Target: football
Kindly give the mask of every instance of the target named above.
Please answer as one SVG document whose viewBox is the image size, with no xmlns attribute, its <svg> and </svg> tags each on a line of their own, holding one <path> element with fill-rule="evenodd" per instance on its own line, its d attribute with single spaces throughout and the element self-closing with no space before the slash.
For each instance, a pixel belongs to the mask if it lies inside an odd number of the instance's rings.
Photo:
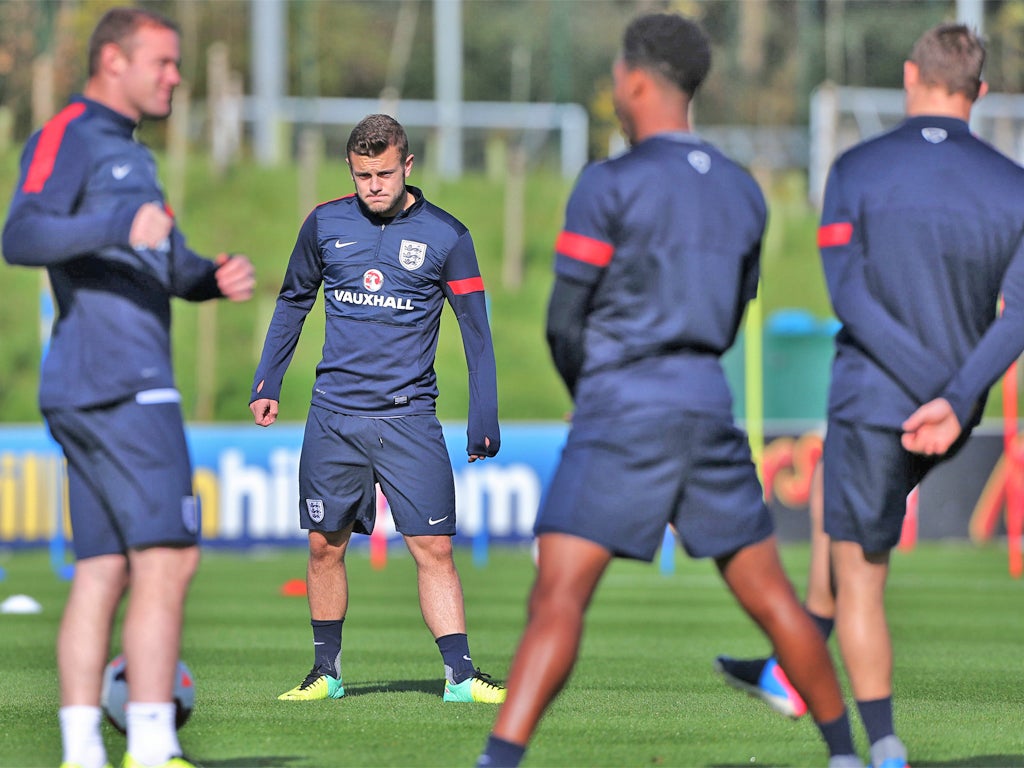
<svg viewBox="0 0 1024 768">
<path fill-rule="evenodd" d="M 124 655 L 118 655 L 109 662 L 104 671 L 101 693 L 101 707 L 109 722 L 121 733 L 126 733 L 127 726 L 126 717 L 126 708 L 128 701 L 128 688 Z M 179 660 L 176 671 L 174 685 L 174 699 L 176 707 L 176 727 L 180 729 L 188 720 L 195 703 L 195 692 L 192 674 L 184 662 Z"/>
</svg>

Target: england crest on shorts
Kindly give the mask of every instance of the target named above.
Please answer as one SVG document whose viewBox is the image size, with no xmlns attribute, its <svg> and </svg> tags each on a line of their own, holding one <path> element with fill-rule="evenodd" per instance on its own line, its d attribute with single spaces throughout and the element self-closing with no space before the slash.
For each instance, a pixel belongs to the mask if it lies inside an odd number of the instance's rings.
<svg viewBox="0 0 1024 768">
<path fill-rule="evenodd" d="M 399 260 L 403 267 L 409 270 L 416 270 L 424 263 L 427 250 L 427 245 L 419 242 L 407 240 L 402 240 L 399 255 Z"/>
<path fill-rule="evenodd" d="M 319 523 L 323 521 L 325 513 L 323 500 L 319 499 L 306 499 L 307 512 L 312 522 L 320 524 Z"/>
</svg>

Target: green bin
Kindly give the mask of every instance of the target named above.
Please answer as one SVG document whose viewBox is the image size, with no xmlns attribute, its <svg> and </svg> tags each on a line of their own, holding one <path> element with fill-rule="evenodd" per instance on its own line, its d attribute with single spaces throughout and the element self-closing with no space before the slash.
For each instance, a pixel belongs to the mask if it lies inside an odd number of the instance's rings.
<svg viewBox="0 0 1024 768">
<path fill-rule="evenodd" d="M 764 420 L 825 420 L 831 362 L 834 351 L 834 336 L 840 325 L 834 318 L 820 320 L 804 310 L 788 309 L 771 314 L 765 323 L 762 353 L 764 406 Z M 736 342 L 723 358 L 723 364 L 734 398 L 734 416 L 741 421 L 746 415 L 745 358 L 745 333 L 741 330 Z"/>
</svg>

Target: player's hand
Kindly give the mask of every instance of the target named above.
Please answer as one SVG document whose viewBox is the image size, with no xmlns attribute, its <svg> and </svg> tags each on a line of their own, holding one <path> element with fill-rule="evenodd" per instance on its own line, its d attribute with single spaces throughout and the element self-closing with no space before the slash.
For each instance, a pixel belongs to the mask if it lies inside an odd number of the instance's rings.
<svg viewBox="0 0 1024 768">
<path fill-rule="evenodd" d="M 222 254 L 218 255 L 215 261 L 218 267 L 215 273 L 218 287 L 222 294 L 229 300 L 238 302 L 247 300 L 252 297 L 255 285 L 255 271 L 252 264 L 246 256 L 238 254 Z"/>
<path fill-rule="evenodd" d="M 253 401 L 249 406 L 250 410 L 253 414 L 256 424 L 265 427 L 270 425 L 276 421 L 278 413 L 279 404 L 277 400 L 262 398 Z"/>
<path fill-rule="evenodd" d="M 487 455 L 470 454 L 468 460 L 469 463 L 472 463 L 478 460 L 483 460 L 489 457 L 485 456 Z M 490 439 L 485 436 L 485 447 L 488 448 L 490 447 Z"/>
<path fill-rule="evenodd" d="M 904 433 L 900 439 L 905 450 L 924 455 L 944 455 L 961 434 L 962 427 L 949 402 L 943 398 L 937 398 L 919 407 L 902 425 Z"/>
<path fill-rule="evenodd" d="M 173 227 L 173 219 L 165 209 L 163 205 L 157 202 L 148 202 L 140 206 L 133 219 L 129 235 L 129 243 L 133 249 L 156 249 L 167 242 Z"/>
</svg>

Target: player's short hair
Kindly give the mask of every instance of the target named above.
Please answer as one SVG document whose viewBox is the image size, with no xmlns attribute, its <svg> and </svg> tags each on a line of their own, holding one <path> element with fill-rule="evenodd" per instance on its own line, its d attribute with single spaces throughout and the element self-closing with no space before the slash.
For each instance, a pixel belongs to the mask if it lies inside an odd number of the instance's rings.
<svg viewBox="0 0 1024 768">
<path fill-rule="evenodd" d="M 973 102 L 978 98 L 982 80 L 982 72 L 986 53 L 983 39 L 966 25 L 958 23 L 944 23 L 928 30 L 915 42 L 909 60 L 917 65 L 922 83 L 929 86 L 945 86 L 949 94 L 962 93 Z"/>
<path fill-rule="evenodd" d="M 347 156 L 356 155 L 374 157 L 386 152 L 392 146 L 397 147 L 402 162 L 408 157 L 409 151 L 408 137 L 402 125 L 391 116 L 384 114 L 373 114 L 364 118 L 354 127 L 349 136 L 346 148 Z"/>
<path fill-rule="evenodd" d="M 688 95 L 693 96 L 708 74 L 711 64 L 711 51 L 709 39 L 698 23 L 677 14 L 665 13 L 655 13 L 636 17 L 624 31 L 621 58 L 630 69 L 642 68 L 660 75 Z"/>
<path fill-rule="evenodd" d="M 131 54 L 133 43 L 132 39 L 137 30 L 145 26 L 152 26 L 171 30 L 180 35 L 180 29 L 176 23 L 161 14 L 140 8 L 111 8 L 100 19 L 90 37 L 88 49 L 88 75 L 91 77 L 99 71 L 101 52 L 105 45 L 112 43 L 121 48 L 127 55 Z"/>
</svg>

